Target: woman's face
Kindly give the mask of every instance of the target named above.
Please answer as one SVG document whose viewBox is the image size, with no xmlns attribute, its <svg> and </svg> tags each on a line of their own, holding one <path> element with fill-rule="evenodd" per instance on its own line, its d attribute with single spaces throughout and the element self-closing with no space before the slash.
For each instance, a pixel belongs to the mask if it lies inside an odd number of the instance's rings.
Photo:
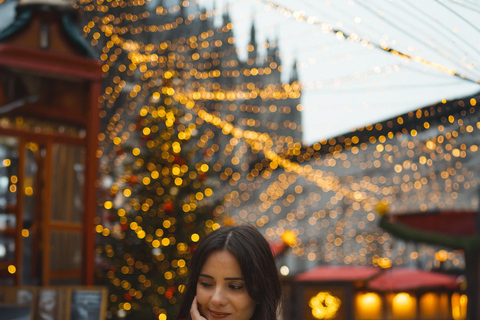
<svg viewBox="0 0 480 320">
<path fill-rule="evenodd" d="M 215 320 L 219 319 L 232 320 L 250 320 L 255 310 L 256 303 L 249 295 L 245 285 L 240 267 L 236 258 L 229 250 L 214 251 L 207 259 L 201 270 L 197 285 L 197 298 L 200 313 L 208 320 Z"/>
</svg>

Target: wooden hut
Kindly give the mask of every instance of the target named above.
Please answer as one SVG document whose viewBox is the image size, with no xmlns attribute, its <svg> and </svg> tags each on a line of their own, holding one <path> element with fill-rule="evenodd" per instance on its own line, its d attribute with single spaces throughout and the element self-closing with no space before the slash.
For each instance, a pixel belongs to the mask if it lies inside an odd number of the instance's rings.
<svg viewBox="0 0 480 320">
<path fill-rule="evenodd" d="M 0 32 L 0 169 L 0 285 L 93 284 L 94 262 L 94 220 L 96 209 L 97 152 L 99 124 L 99 98 L 102 87 L 102 66 L 89 45 L 79 32 L 75 12 L 70 1 L 20 1 L 16 9 L 16 18 L 10 26 Z"/>
<path fill-rule="evenodd" d="M 406 268 L 400 268 L 384 269 L 366 266 L 321 266 L 295 276 L 291 297 L 295 307 L 291 309 L 294 313 L 285 315 L 285 319 L 298 319 L 319 320 L 323 319 L 346 320 L 393 320 L 462 319 L 466 311 L 466 304 L 461 302 L 462 295 L 458 293 L 459 281 L 456 276 Z"/>
</svg>

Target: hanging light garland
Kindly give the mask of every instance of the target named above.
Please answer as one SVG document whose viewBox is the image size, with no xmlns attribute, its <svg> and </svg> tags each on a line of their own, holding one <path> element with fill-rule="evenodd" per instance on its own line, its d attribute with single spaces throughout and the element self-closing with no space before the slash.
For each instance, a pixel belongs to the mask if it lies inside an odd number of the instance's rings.
<svg viewBox="0 0 480 320">
<path fill-rule="evenodd" d="M 305 22 L 309 24 L 318 26 L 325 32 L 333 33 L 339 41 L 349 40 L 355 42 L 360 42 L 362 46 L 372 49 L 380 49 L 393 55 L 413 61 L 436 69 L 448 74 L 469 82 L 480 84 L 480 80 L 472 79 L 463 74 L 460 74 L 454 70 L 437 63 L 429 61 L 419 56 L 413 56 L 391 48 L 384 43 L 382 44 L 377 44 L 370 41 L 366 37 L 362 39 L 360 36 L 354 33 L 349 34 L 339 29 L 336 29 L 330 24 L 320 22 L 318 18 L 313 16 L 308 16 L 302 11 L 297 11 L 287 8 L 272 1 L 266 0 L 257 0 L 266 4 L 266 6 L 274 8 L 287 17 L 290 17 L 298 21 Z"/>
</svg>

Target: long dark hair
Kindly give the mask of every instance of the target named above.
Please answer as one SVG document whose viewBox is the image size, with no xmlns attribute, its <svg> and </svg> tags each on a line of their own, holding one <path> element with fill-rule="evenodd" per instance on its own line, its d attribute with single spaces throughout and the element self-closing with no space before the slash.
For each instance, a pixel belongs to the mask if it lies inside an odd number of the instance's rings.
<svg viewBox="0 0 480 320">
<path fill-rule="evenodd" d="M 241 226 L 227 226 L 214 231 L 203 239 L 193 254 L 190 264 L 190 271 L 184 294 L 184 298 L 177 319 L 190 319 L 190 311 L 193 300 L 196 295 L 196 288 L 200 272 L 206 260 L 213 252 L 225 249 L 229 251 L 235 256 L 239 263 L 247 291 L 250 296 L 257 304 L 254 314 L 251 320 L 275 320 L 281 297 L 281 287 L 274 259 L 269 244 L 257 229 L 252 226 L 246 225 Z"/>
</svg>

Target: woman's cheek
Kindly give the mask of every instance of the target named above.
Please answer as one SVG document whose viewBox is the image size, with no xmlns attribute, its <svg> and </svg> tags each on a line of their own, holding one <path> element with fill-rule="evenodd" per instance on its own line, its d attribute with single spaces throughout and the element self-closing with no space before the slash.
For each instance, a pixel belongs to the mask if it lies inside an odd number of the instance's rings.
<svg viewBox="0 0 480 320">
<path fill-rule="evenodd" d="M 202 306 L 206 305 L 208 302 L 208 291 L 204 288 L 201 286 L 197 286 L 197 302 Z"/>
</svg>

